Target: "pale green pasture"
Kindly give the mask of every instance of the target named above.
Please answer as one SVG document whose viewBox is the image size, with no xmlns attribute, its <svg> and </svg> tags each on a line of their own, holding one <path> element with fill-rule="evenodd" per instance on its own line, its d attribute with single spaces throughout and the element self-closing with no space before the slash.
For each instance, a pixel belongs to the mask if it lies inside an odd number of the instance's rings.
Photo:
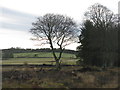
<svg viewBox="0 0 120 90">
<path fill-rule="evenodd" d="M 10 58 L 12 59 L 4 60 L 3 59 L 2 64 L 26 64 L 24 63 L 31 64 L 50 64 L 54 65 L 55 63 L 55 62 L 54 58 Z M 78 59 L 63 58 L 61 58 L 62 65 L 63 64 L 76 64 L 76 60 Z"/>
</svg>

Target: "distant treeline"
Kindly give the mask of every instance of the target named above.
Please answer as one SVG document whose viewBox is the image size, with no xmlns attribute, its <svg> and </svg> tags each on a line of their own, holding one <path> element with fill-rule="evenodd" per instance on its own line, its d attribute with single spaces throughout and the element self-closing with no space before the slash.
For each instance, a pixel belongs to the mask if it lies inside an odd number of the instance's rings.
<svg viewBox="0 0 120 90">
<path fill-rule="evenodd" d="M 29 49 L 15 48 L 11 48 L 7 49 L 3 49 L 2 51 L 5 52 L 18 53 L 24 53 L 37 52 L 51 52 L 53 51 L 49 48 L 45 48 L 37 49 Z M 65 49 L 64 52 L 65 53 L 76 54 L 76 51 L 72 50 Z M 60 52 L 60 49 L 55 49 L 54 48 L 55 52 Z"/>
</svg>

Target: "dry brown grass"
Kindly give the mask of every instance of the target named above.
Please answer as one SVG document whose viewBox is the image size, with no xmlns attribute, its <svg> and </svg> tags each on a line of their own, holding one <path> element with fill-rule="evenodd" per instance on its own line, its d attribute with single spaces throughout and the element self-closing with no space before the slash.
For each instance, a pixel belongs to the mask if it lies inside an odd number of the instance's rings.
<svg viewBox="0 0 120 90">
<path fill-rule="evenodd" d="M 63 67 L 61 71 L 57 71 L 54 69 L 49 67 L 41 68 L 31 68 L 27 67 L 21 68 L 17 68 L 13 70 L 3 71 L 3 88 L 12 88 L 10 87 L 19 88 L 117 88 L 119 86 L 118 83 L 118 72 L 119 72 L 118 68 L 112 68 L 105 71 L 92 71 L 80 72 L 81 67 L 75 66 L 73 67 Z"/>
</svg>

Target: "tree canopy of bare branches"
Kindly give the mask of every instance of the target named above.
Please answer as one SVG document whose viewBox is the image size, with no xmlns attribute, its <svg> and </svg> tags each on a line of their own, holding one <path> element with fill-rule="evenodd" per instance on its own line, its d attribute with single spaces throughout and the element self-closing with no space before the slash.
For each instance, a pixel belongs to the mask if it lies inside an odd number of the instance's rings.
<svg viewBox="0 0 120 90">
<path fill-rule="evenodd" d="M 113 12 L 106 7 L 98 3 L 95 4 L 90 7 L 89 8 L 87 12 L 85 14 L 85 18 L 86 16 L 87 20 L 91 20 L 90 21 L 94 23 L 92 24 L 95 24 L 99 26 L 101 25 L 105 28 L 106 27 L 108 27 L 112 25 L 114 21 L 114 16 Z"/>
<path fill-rule="evenodd" d="M 65 16 L 57 14 L 47 14 L 45 15 L 36 19 L 38 20 L 34 23 L 32 23 L 33 27 L 30 32 L 38 38 L 34 39 L 37 40 L 41 41 L 41 44 L 49 44 L 53 54 L 54 58 L 55 59 L 57 68 L 61 67 L 60 66 L 60 61 L 62 53 L 64 50 L 65 46 L 66 46 L 72 43 L 76 42 L 77 33 L 76 24 L 73 20 L 72 18 Z M 60 51 L 59 56 L 56 55 L 54 49 L 56 45 L 59 47 Z"/>
</svg>

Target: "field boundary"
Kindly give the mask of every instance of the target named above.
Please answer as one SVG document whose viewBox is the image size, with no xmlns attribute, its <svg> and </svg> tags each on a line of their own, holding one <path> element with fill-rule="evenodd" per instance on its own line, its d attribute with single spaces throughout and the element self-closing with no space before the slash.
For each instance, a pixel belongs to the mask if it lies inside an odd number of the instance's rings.
<svg viewBox="0 0 120 90">
<path fill-rule="evenodd" d="M 44 64 L 40 65 L 35 64 L 37 65 L 33 64 L 29 64 L 28 66 L 36 66 L 45 67 L 43 66 L 51 67 L 49 66 L 54 67 L 57 65 Z M 26 66 L 23 64 L 11 64 L 13 65 L 9 64 L 3 64 L 5 65 L 0 65 L 0 66 L 4 67 L 5 66 Z M 81 66 L 79 65 L 60 65 L 63 66 Z"/>
</svg>

